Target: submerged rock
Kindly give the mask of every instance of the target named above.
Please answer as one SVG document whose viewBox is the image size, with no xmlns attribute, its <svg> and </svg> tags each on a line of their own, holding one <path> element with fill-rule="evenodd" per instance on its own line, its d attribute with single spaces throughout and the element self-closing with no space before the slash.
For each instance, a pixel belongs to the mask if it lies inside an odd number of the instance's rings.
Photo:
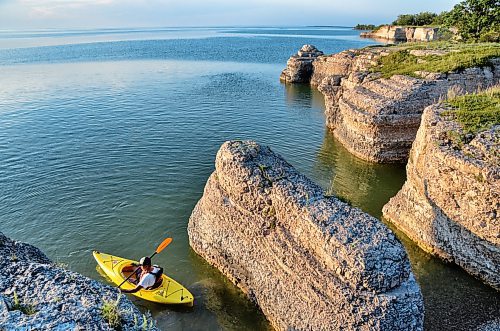
<svg viewBox="0 0 500 331">
<path fill-rule="evenodd" d="M 208 180 L 202 197 L 193 211 L 188 226 L 190 245 L 194 250 L 222 272 L 258 305 L 275 328 L 282 330 L 423 330 L 423 305 L 421 293 L 412 273 L 405 250 L 389 229 L 378 220 L 333 197 L 326 197 L 322 189 L 269 149 L 250 141 L 224 143 L 217 154 L 215 171 Z"/>
<path fill-rule="evenodd" d="M 500 291 L 500 154 L 500 125 L 478 134 L 469 142 L 458 148 L 449 142 L 448 133 L 460 131 L 458 123 L 443 117 L 444 108 L 440 105 L 434 105 L 427 108 L 424 112 L 421 125 L 411 151 L 407 167 L 407 180 L 400 192 L 383 207 L 383 215 L 393 223 L 424 249 L 447 260 L 454 262 Z"/>
<path fill-rule="evenodd" d="M 44 253 L 34 246 L 14 241 L 0 233 L 0 330 L 115 330 L 103 316 L 101 311 L 105 300 L 116 301 L 118 295 L 116 288 L 105 285 L 74 272 L 58 267 L 51 262 Z M 134 330 L 139 329 L 143 321 L 142 314 L 125 296 L 121 296 L 118 306 L 120 313 L 120 326 L 122 330 Z M 148 317 L 148 326 L 154 323 Z M 153 325 L 152 330 L 157 330 Z"/>
<path fill-rule="evenodd" d="M 420 72 L 415 73 L 418 78 L 401 75 L 395 75 L 390 78 L 383 78 L 380 73 L 372 73 L 370 69 L 377 64 L 380 58 L 398 50 L 397 47 L 369 47 L 364 49 L 343 51 L 337 54 L 319 57 L 313 61 L 309 82 L 313 86 L 317 86 L 325 97 L 325 113 L 327 126 L 341 143 L 353 154 L 368 161 L 385 163 L 406 161 L 420 123 L 421 116 L 424 108 L 438 101 L 453 89 L 457 94 L 474 92 L 479 89 L 497 84 L 500 80 L 500 59 L 491 59 L 491 65 L 480 68 L 474 67 L 465 69 L 459 72 L 442 73 Z M 412 52 L 416 56 L 432 55 L 440 56 L 445 54 L 441 51 L 420 51 Z M 296 66 L 291 65 L 285 70 L 289 76 L 303 76 L 294 72 Z"/>
<path fill-rule="evenodd" d="M 310 79 L 312 72 L 312 64 L 313 60 L 319 56 L 323 55 L 323 52 L 319 51 L 315 46 L 311 45 L 303 45 L 296 55 L 291 56 L 287 63 L 287 68 L 281 73 L 280 80 L 285 82 L 294 83 L 308 83 Z"/>
</svg>

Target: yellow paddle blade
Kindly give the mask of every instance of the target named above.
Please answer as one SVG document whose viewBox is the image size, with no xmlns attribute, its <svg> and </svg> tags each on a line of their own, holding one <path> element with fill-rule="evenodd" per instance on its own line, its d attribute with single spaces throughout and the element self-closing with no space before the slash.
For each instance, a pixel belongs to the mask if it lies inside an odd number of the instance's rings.
<svg viewBox="0 0 500 331">
<path fill-rule="evenodd" d="M 170 244 L 173 240 L 172 238 L 166 238 L 157 248 L 155 252 L 155 253 L 159 253 Z"/>
</svg>

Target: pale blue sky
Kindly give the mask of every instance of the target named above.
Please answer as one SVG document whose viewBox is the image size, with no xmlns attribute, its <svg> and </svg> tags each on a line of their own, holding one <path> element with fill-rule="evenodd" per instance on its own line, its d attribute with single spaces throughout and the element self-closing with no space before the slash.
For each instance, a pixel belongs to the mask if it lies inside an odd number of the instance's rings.
<svg viewBox="0 0 500 331">
<path fill-rule="evenodd" d="M 393 0 L 286 0 L 249 0 L 245 1 L 235 0 L 171 0 L 0 0 L 0 29 L 63 28 L 124 27 L 204 26 L 259 25 L 293 25 L 297 26 L 310 25 L 353 25 L 357 23 L 370 23 L 377 24 L 391 22 L 399 13 L 414 13 L 422 11 L 440 12 L 451 8 L 459 0 L 423 0 L 415 1 Z"/>
</svg>

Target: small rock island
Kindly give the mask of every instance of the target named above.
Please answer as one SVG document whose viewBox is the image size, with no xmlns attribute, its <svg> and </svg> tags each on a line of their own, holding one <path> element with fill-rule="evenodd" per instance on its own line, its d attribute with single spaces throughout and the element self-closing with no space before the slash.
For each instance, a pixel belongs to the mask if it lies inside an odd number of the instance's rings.
<svg viewBox="0 0 500 331">
<path fill-rule="evenodd" d="M 200 255 L 217 268 L 248 295 L 262 310 L 272 325 L 279 330 L 422 330 L 424 314 L 422 296 L 411 269 L 407 255 L 402 245 L 388 228 L 378 220 L 332 196 L 326 196 L 323 190 L 268 148 L 251 141 L 230 141 L 223 144 L 217 154 L 215 168 L 206 185 L 203 195 L 192 212 L 188 227 L 190 245 Z"/>
</svg>

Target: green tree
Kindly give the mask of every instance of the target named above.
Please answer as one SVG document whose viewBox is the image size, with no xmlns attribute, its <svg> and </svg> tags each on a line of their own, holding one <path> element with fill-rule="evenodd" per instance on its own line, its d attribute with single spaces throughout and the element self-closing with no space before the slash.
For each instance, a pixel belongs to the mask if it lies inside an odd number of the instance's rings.
<svg viewBox="0 0 500 331">
<path fill-rule="evenodd" d="M 498 36 L 500 33 L 500 0 L 465 0 L 458 4 L 446 15 L 445 24 L 448 26 L 457 28 L 459 33 L 464 40 L 470 40 L 477 41 L 487 39 L 493 39 L 491 41 L 495 41 L 495 35 L 498 40 Z"/>
<path fill-rule="evenodd" d="M 415 25 L 418 26 L 423 26 L 432 24 L 434 20 L 438 15 L 434 13 L 428 12 L 422 12 L 420 13 L 415 15 Z"/>
<path fill-rule="evenodd" d="M 411 25 L 415 25 L 415 16 L 411 14 L 400 14 L 402 15 L 398 15 L 397 19 L 391 24 L 394 25 L 402 25 L 406 26 Z"/>
<path fill-rule="evenodd" d="M 438 15 L 434 13 L 428 12 L 420 12 L 422 13 L 414 14 L 405 14 L 399 15 L 397 19 L 392 23 L 393 25 L 414 26 L 421 26 L 428 25 L 432 24 L 434 20 Z"/>
</svg>

